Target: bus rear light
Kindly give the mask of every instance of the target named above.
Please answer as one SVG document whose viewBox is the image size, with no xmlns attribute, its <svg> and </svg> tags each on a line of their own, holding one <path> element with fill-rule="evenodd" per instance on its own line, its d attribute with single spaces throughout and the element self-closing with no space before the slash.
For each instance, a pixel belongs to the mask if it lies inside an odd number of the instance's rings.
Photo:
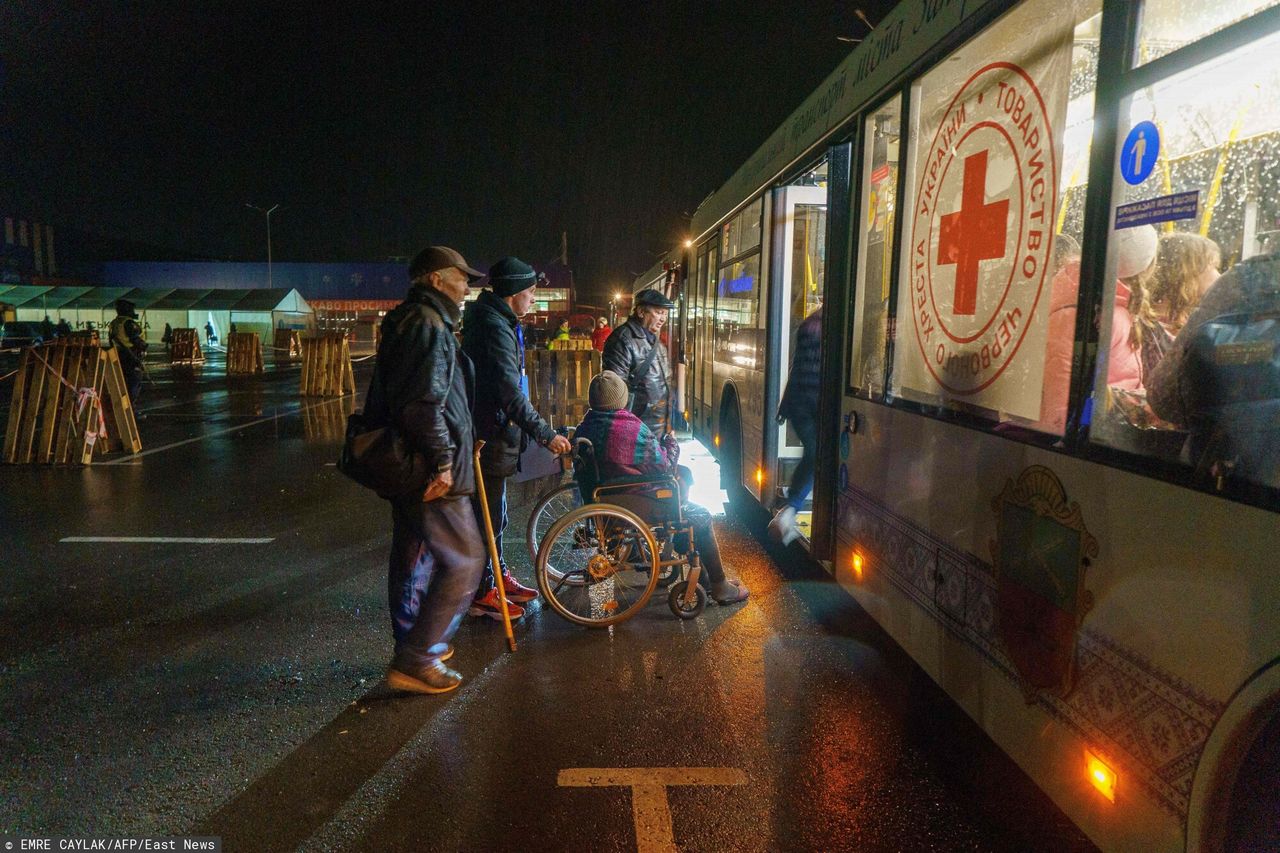
<svg viewBox="0 0 1280 853">
<path fill-rule="evenodd" d="M 1117 781 L 1117 775 L 1115 771 L 1090 750 L 1086 749 L 1085 754 L 1087 775 L 1090 782 L 1098 791 L 1110 801 L 1114 803 Z"/>
</svg>

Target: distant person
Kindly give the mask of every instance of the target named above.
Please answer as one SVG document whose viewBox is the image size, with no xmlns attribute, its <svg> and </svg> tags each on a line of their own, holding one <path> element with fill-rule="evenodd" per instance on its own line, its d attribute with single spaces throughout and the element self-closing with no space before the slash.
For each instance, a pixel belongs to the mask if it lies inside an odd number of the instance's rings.
<svg viewBox="0 0 1280 853">
<path fill-rule="evenodd" d="M 818 398 L 820 387 L 822 324 L 822 311 L 821 306 L 801 323 L 797 330 L 793 357 L 785 391 L 777 413 L 778 423 L 789 422 L 802 444 L 803 451 L 801 460 L 793 472 L 786 498 L 767 528 L 771 536 L 784 544 L 788 544 L 800 535 L 796 525 L 796 518 L 813 488 L 816 456 Z"/>
<path fill-rule="evenodd" d="M 1172 232 L 1160 235 L 1154 273 L 1148 298 L 1145 302 L 1143 315 L 1135 320 L 1143 325 L 1143 333 L 1141 357 L 1144 377 L 1150 377 L 1204 295 L 1218 279 L 1222 252 L 1214 241 L 1191 232 Z"/>
<path fill-rule="evenodd" d="M 51 340 L 54 336 L 56 327 L 50 317 L 46 314 L 40 324 L 41 335 L 42 339 L 46 341 Z"/>
<path fill-rule="evenodd" d="M 237 323 L 231 322 L 229 328 L 229 333 L 233 335 L 238 333 L 237 327 Z"/>
<path fill-rule="evenodd" d="M 170 324 L 166 322 L 162 335 L 161 341 L 164 345 L 167 353 L 171 348 L 173 333 L 172 328 Z"/>
<path fill-rule="evenodd" d="M 60 319 L 56 325 L 55 330 L 56 336 L 61 337 L 72 334 L 72 327 L 65 317 Z"/>
<path fill-rule="evenodd" d="M 602 316 L 598 318 L 596 327 L 591 334 L 592 346 L 596 351 L 603 352 L 605 343 L 613 330 L 609 324 L 607 318 Z"/>
<path fill-rule="evenodd" d="M 552 350 L 557 342 L 566 341 L 570 340 L 570 327 L 568 321 L 566 320 L 561 322 L 556 333 L 548 343 L 548 348 Z"/>
<path fill-rule="evenodd" d="M 459 687 L 463 676 L 442 663 L 453 653 L 448 644 L 472 600 L 484 564 L 486 551 L 470 498 L 475 490 L 474 439 L 471 411 L 475 369 L 455 338 L 469 284 L 483 277 L 453 249 L 434 245 L 420 252 L 409 265 L 411 287 L 405 299 L 383 318 L 379 348 L 363 414 L 372 422 L 397 425 L 410 448 L 422 454 L 429 469 L 437 472 L 422 495 L 411 495 L 391 501 L 393 526 L 388 575 L 388 596 L 395 647 L 386 680 L 391 689 L 420 693 L 443 693 Z"/>
<path fill-rule="evenodd" d="M 613 371 L 605 370 L 593 378 L 589 386 L 590 409 L 575 432 L 575 438 L 584 438 L 591 442 L 593 456 L 601 481 L 643 474 L 676 474 L 682 481 L 682 502 L 686 496 L 691 477 L 688 469 L 677 465 L 679 447 L 673 434 L 657 436 L 638 418 L 626 408 L 629 391 L 624 380 Z M 743 603 L 749 596 L 749 590 L 739 582 L 726 578 L 708 509 L 685 501 L 683 508 L 684 515 L 692 523 L 694 540 L 702 565 L 699 582 L 719 604 Z"/>
<path fill-rule="evenodd" d="M 504 257 L 489 270 L 489 287 L 467 305 L 463 320 L 462 348 L 476 366 L 476 393 L 473 411 L 476 437 L 486 442 L 481 452 L 481 466 L 490 514 L 511 618 L 523 616 L 521 605 L 537 598 L 538 592 L 514 579 L 503 559 L 502 534 L 507 525 L 506 480 L 519 470 L 521 454 L 532 440 L 559 455 L 572 449 L 568 440 L 559 434 L 540 416 L 529 400 L 525 371 L 523 330 L 519 319 L 533 307 L 537 277 L 534 268 L 515 257 Z M 487 559 L 469 615 L 501 620 L 501 604 L 495 584 L 494 568 Z M 475 497 L 477 522 L 483 527 L 479 497 Z"/>
<path fill-rule="evenodd" d="M 133 302 L 120 298 L 115 304 L 117 315 L 109 325 L 109 345 L 117 351 L 129 396 L 131 401 L 136 409 L 140 396 L 144 372 L 143 361 L 147 347 Z"/>
<path fill-rule="evenodd" d="M 206 339 L 206 344 L 211 345 L 216 342 L 217 339 L 214 328 L 210 320 L 205 323 Z"/>
<path fill-rule="evenodd" d="M 1280 326 L 1274 318 L 1280 310 L 1280 254 L 1271 254 L 1243 260 L 1215 281 L 1193 311 L 1149 380 L 1149 402 L 1157 415 L 1190 431 L 1186 452 L 1200 479 L 1218 482 L 1220 488 L 1239 482 L 1273 488 L 1280 486 L 1280 369 L 1274 354 L 1280 351 Z"/>
<path fill-rule="evenodd" d="M 631 395 L 628 408 L 659 436 L 671 432 L 670 409 L 672 385 L 672 371 L 665 349 L 659 341 L 659 335 L 674 303 L 658 290 L 646 289 L 636 294 L 632 316 L 624 323 L 614 329 L 607 340 L 603 352 L 603 367 L 621 376 L 627 384 Z"/>
</svg>

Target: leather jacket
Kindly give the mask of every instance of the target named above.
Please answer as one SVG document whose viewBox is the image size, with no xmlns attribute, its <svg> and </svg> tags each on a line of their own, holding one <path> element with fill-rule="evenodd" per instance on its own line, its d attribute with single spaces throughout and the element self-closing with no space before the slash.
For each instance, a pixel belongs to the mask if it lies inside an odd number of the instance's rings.
<svg viewBox="0 0 1280 853">
<path fill-rule="evenodd" d="M 383 320 L 376 364 L 366 401 L 365 416 L 377 423 L 394 423 L 413 447 L 425 456 L 429 465 L 441 472 L 452 470 L 453 481 L 449 496 L 471 495 L 475 488 L 473 456 L 474 440 L 471 411 L 474 392 L 474 370 L 470 360 L 457 343 L 454 331 L 460 316 L 459 308 L 429 285 L 413 285 L 402 303 L 388 313 Z"/>
<path fill-rule="evenodd" d="M 662 435 L 668 431 L 670 393 L 671 389 L 671 369 L 666 350 L 656 336 L 647 332 L 636 318 L 632 317 L 616 328 L 605 342 L 602 359 L 603 368 L 615 372 L 626 380 L 632 395 L 629 409 L 657 434 Z M 643 375 L 637 375 L 647 358 L 652 346 L 659 348 Z"/>
<path fill-rule="evenodd" d="M 484 472 L 496 476 L 509 476 L 517 471 L 520 454 L 531 441 L 546 445 L 556 433 L 536 410 L 521 386 L 523 353 L 517 334 L 518 319 L 504 299 L 485 289 L 465 310 L 462 331 L 462 348 L 475 364 L 476 390 L 473 412 L 476 437 L 487 442 L 481 456 Z"/>
</svg>

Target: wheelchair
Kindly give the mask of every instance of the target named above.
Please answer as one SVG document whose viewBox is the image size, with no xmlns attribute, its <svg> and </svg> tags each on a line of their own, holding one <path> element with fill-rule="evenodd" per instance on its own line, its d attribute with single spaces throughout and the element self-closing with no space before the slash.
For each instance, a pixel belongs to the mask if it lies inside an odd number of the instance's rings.
<svg viewBox="0 0 1280 853">
<path fill-rule="evenodd" d="M 582 503 L 557 519 L 540 539 L 535 562 L 536 577 L 545 602 L 566 620 L 589 627 L 605 627 L 621 623 L 643 610 L 661 581 L 668 585 L 668 606 L 679 619 L 695 619 L 706 606 L 707 594 L 698 584 L 701 566 L 691 522 L 685 517 L 679 480 L 675 474 L 647 475 L 602 480 L 590 440 L 575 438 L 574 467 Z"/>
</svg>

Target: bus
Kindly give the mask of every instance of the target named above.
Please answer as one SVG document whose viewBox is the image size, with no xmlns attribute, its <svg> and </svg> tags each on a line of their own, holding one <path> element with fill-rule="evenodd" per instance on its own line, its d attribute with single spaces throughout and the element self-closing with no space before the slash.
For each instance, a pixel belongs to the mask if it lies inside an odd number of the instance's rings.
<svg viewBox="0 0 1280 853">
<path fill-rule="evenodd" d="M 1280 434 L 1276 403 L 1278 288 L 1259 286 L 1271 304 L 1240 303 L 1241 282 L 1280 280 L 1275 238 L 1280 229 L 1280 9 L 1273 0 L 903 0 L 694 215 L 690 233 L 642 283 L 664 282 L 677 302 L 675 343 L 685 364 L 683 412 L 696 435 L 713 448 L 735 496 L 773 508 L 803 448 L 776 416 L 798 323 L 824 305 L 816 484 L 804 526 L 806 549 L 1103 850 L 1280 850 L 1280 472 L 1240 463 L 1249 453 L 1274 454 Z M 1178 415 L 1171 405 L 1192 396 L 1262 414 L 1221 444 L 1223 420 Z"/>
</svg>

